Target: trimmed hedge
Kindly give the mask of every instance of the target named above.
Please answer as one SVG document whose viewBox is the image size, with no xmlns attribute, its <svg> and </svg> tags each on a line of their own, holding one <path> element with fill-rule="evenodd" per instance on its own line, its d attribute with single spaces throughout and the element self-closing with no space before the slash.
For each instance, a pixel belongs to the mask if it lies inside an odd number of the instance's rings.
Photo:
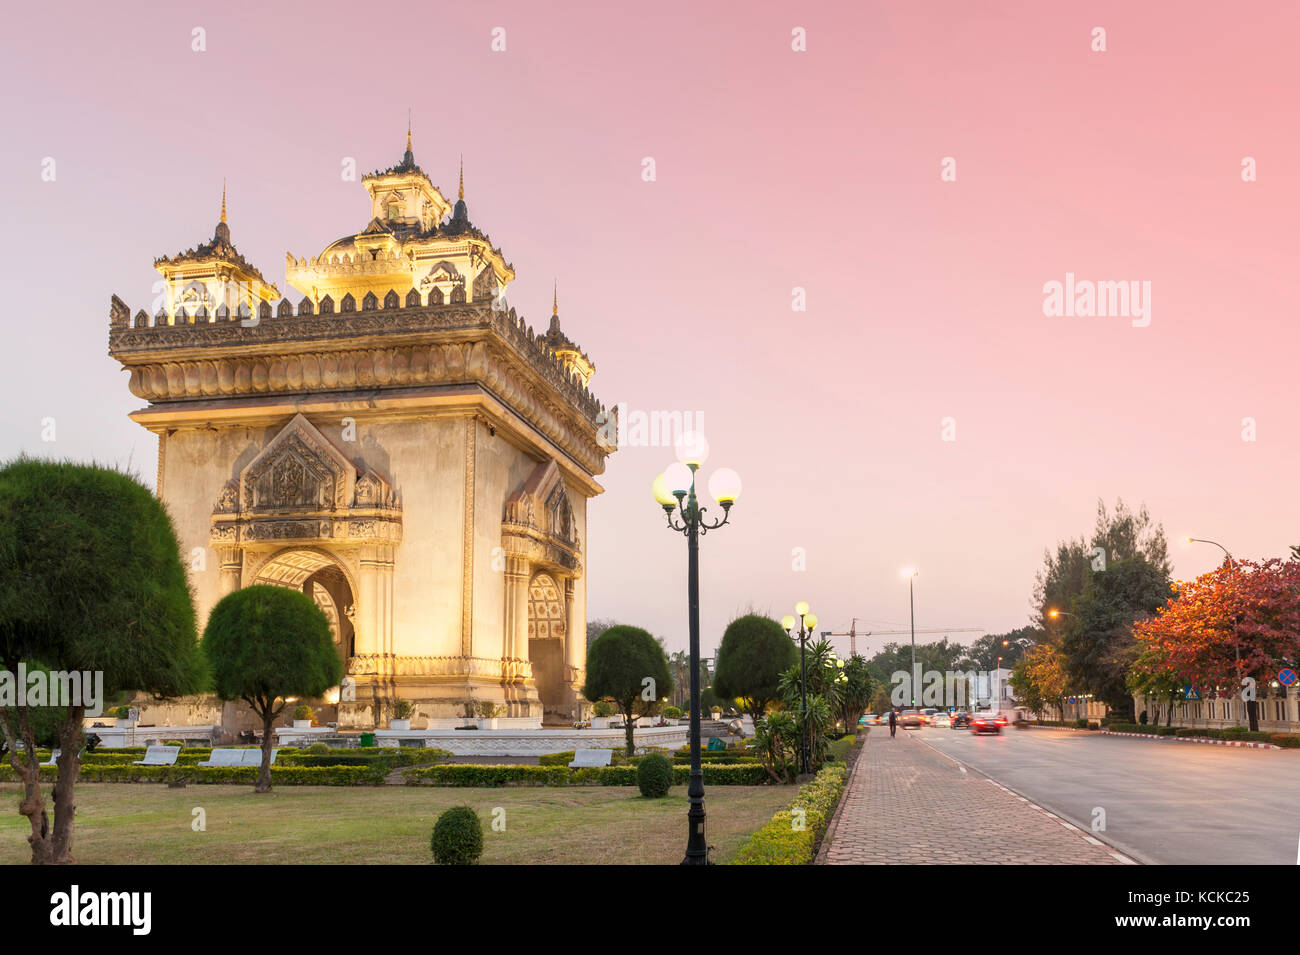
<svg viewBox="0 0 1300 955">
<path fill-rule="evenodd" d="M 637 767 L 632 765 L 570 770 L 567 766 L 538 766 L 459 764 L 447 764 L 402 771 L 408 785 L 491 787 L 506 785 L 558 786 L 591 784 L 609 786 L 637 786 Z M 737 765 L 702 765 L 705 785 L 766 785 L 769 779 L 761 764 L 741 764 Z M 673 781 L 675 785 L 685 784 L 689 778 L 689 766 L 673 766 Z"/>
<path fill-rule="evenodd" d="M 666 796 L 673 782 L 674 768 L 667 758 L 657 753 L 641 760 L 637 767 L 637 781 L 639 790 L 642 796 L 648 798 L 660 798 Z"/>
<path fill-rule="evenodd" d="M 127 783 L 159 783 L 179 781 L 200 784 L 255 784 L 260 767 L 197 767 L 179 766 L 163 767 L 82 765 L 79 777 L 80 782 Z M 387 772 L 385 768 L 347 767 L 283 767 L 275 765 L 271 767 L 272 785 L 356 786 L 361 785 L 382 785 Z M 0 782 L 18 782 L 18 777 L 11 765 L 0 766 Z M 40 768 L 41 781 L 55 781 L 57 766 Z"/>
<path fill-rule="evenodd" d="M 1284 748 L 1300 748 L 1300 734 L 1282 733 L 1277 733 L 1270 736 L 1269 741 L 1274 745 Z"/>
<path fill-rule="evenodd" d="M 813 780 L 801 788 L 789 809 L 776 813 L 770 822 L 754 833 L 743 843 L 730 864 L 737 865 L 799 865 L 812 863 L 818 842 L 827 828 L 847 783 L 847 769 L 841 763 L 824 766 Z M 802 815 L 794 813 L 796 809 L 803 809 Z"/>
</svg>

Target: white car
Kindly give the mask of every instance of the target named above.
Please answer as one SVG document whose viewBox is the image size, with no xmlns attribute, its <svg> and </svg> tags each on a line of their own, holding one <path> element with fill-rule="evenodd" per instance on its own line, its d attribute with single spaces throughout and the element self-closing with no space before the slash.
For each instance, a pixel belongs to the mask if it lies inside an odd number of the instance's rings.
<svg viewBox="0 0 1300 955">
<path fill-rule="evenodd" d="M 930 717 L 930 726 L 949 728 L 951 725 L 951 714 L 941 711 Z"/>
</svg>

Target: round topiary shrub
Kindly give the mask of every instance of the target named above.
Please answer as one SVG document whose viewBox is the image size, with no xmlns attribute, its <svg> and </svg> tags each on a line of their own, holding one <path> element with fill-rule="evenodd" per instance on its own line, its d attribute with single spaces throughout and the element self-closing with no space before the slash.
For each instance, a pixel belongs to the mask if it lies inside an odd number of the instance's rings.
<svg viewBox="0 0 1300 955">
<path fill-rule="evenodd" d="M 471 865 L 476 863 L 482 853 L 483 841 L 481 823 L 474 809 L 469 806 L 457 806 L 444 811 L 437 819 L 432 833 L 431 846 L 436 863 L 442 865 Z"/>
<path fill-rule="evenodd" d="M 661 798 L 667 794 L 673 782 L 673 768 L 671 763 L 665 756 L 655 753 L 642 758 L 637 767 L 638 786 L 642 796 L 649 798 Z"/>
<path fill-rule="evenodd" d="M 307 750 L 310 754 L 328 754 L 330 749 L 328 745 L 323 742 L 318 741 L 310 745 Z"/>
</svg>

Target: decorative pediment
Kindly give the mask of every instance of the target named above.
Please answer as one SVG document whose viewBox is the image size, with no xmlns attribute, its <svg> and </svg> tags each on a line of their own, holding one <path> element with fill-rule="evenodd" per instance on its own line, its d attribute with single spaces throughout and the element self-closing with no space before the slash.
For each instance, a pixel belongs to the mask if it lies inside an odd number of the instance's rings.
<svg viewBox="0 0 1300 955">
<path fill-rule="evenodd" d="M 503 518 L 503 539 L 508 553 L 521 554 L 533 560 L 563 568 L 576 574 L 581 569 L 581 548 L 574 514 L 560 467 L 551 459 L 538 464 L 524 483 L 506 502 Z"/>
<path fill-rule="evenodd" d="M 326 511 L 345 509 L 353 498 L 356 469 L 349 459 L 301 414 L 297 414 L 285 427 L 240 474 L 240 500 L 244 512 Z"/>
<path fill-rule="evenodd" d="M 444 260 L 433 266 L 427 274 L 423 277 L 419 283 L 420 288 L 427 291 L 432 286 L 442 284 L 458 284 L 463 283 L 464 277 L 452 262 Z"/>
<path fill-rule="evenodd" d="M 211 540 L 224 546 L 270 541 L 329 542 L 333 545 L 378 541 L 393 542 L 401 540 L 401 511 L 398 495 L 391 482 L 370 467 L 358 476 L 358 469 L 346 455 L 302 415 L 298 413 L 241 472 L 238 480 L 229 482 L 219 494 L 212 518 Z"/>
</svg>

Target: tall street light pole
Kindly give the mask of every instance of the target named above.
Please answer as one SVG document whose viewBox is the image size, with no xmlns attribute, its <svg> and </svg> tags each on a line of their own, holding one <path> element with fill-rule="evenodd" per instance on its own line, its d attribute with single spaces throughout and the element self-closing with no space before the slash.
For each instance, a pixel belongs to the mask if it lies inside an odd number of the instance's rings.
<svg viewBox="0 0 1300 955">
<path fill-rule="evenodd" d="M 800 686 L 801 699 L 800 720 L 800 734 L 801 748 L 800 775 L 807 775 L 810 771 L 809 737 L 807 722 L 807 696 L 806 643 L 807 637 L 812 633 L 818 622 L 816 615 L 810 613 L 808 602 L 800 601 L 795 608 L 799 618 L 799 630 L 801 677 Z M 788 615 L 782 619 L 782 625 L 792 637 L 795 624 L 795 618 Z"/>
<path fill-rule="evenodd" d="M 707 456 L 708 446 L 702 435 L 688 431 L 678 442 L 679 463 L 671 466 L 653 482 L 653 495 L 666 514 L 669 528 L 684 534 L 688 544 L 688 592 L 690 675 L 690 720 L 689 737 L 691 760 L 688 789 L 688 839 L 683 865 L 710 865 L 705 829 L 704 787 L 700 756 L 700 710 L 699 575 L 698 557 L 699 537 L 728 523 L 730 510 L 740 491 L 740 479 L 734 470 L 723 468 L 715 472 L 709 480 L 709 491 L 725 513 L 721 520 L 710 523 L 703 517 L 707 508 L 700 506 L 696 492 L 696 473 Z"/>
<path fill-rule="evenodd" d="M 901 574 L 909 580 L 909 600 L 911 623 L 911 673 L 909 677 L 909 684 L 911 688 L 911 704 L 914 708 L 916 704 L 916 684 L 918 675 L 916 670 L 914 600 L 913 582 L 919 572 L 913 568 L 905 568 Z"/>
<path fill-rule="evenodd" d="M 1188 536 L 1187 543 L 1207 543 L 1220 548 L 1223 552 L 1228 563 L 1235 575 L 1237 571 L 1237 566 L 1231 554 L 1224 545 L 1212 540 L 1195 538 Z M 1237 678 L 1239 683 L 1241 679 L 1240 666 L 1240 654 L 1239 639 L 1236 614 L 1234 614 L 1232 622 L 1235 666 Z M 1247 705 L 1243 710 L 1249 709 Z M 1247 714 L 1243 712 L 1243 718 Z M 1236 689 L 1240 689 L 1239 685 Z"/>
</svg>

